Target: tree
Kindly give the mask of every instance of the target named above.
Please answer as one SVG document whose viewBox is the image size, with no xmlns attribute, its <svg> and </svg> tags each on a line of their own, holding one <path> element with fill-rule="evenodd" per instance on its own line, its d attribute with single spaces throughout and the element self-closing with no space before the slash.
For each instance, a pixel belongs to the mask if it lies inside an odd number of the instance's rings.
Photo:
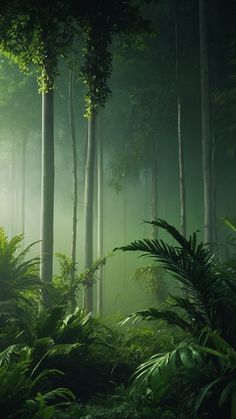
<svg viewBox="0 0 236 419">
<path fill-rule="evenodd" d="M 35 75 L 33 72 L 27 76 L 20 73 L 18 67 L 3 57 L 1 59 L 0 71 L 1 85 L 5 87 L 1 89 L 0 96 L 0 110 L 1 144 L 5 143 L 7 153 L 5 159 L 5 175 L 11 170 L 10 176 L 12 184 L 7 187 L 6 192 L 11 191 L 11 198 L 9 204 L 8 218 L 6 222 L 11 224 L 11 229 L 13 235 L 17 233 L 25 233 L 26 217 L 26 209 L 25 204 L 28 184 L 27 181 L 27 146 L 33 138 L 34 133 L 38 132 L 40 128 L 40 120 L 39 116 L 40 108 L 38 93 L 34 90 L 36 86 Z M 11 152 L 11 169 L 7 157 Z M 28 223 L 32 222 L 28 216 Z M 7 186 L 5 181 L 2 186 Z M 11 216 L 11 223 L 10 222 L 9 216 Z"/>
<path fill-rule="evenodd" d="M 109 20 L 107 21 L 107 16 L 101 8 L 100 14 L 93 12 L 93 16 L 89 16 L 89 27 L 85 35 L 86 39 L 86 51 L 84 56 L 85 62 L 82 68 L 82 77 L 88 88 L 86 98 L 88 125 L 87 150 L 85 176 L 84 208 L 85 226 L 85 249 L 84 262 L 85 268 L 88 272 L 93 263 L 93 215 L 94 191 L 95 147 L 96 149 L 95 134 L 95 124 L 98 108 L 104 106 L 106 100 L 110 92 L 107 84 L 107 80 L 111 72 L 111 55 L 108 49 L 111 39 L 111 29 Z M 93 311 L 93 279 L 90 274 L 87 279 L 85 293 L 85 306 L 88 312 Z"/>
<path fill-rule="evenodd" d="M 14 18 L 2 45 L 2 50 L 9 58 L 18 63 L 22 70 L 26 70 L 31 63 L 35 64 L 39 73 L 38 81 L 39 89 L 42 94 L 42 173 L 41 206 L 41 279 L 45 281 L 50 281 L 52 277 L 53 261 L 53 222 L 54 200 L 54 98 L 53 92 L 55 80 L 58 70 L 58 63 L 59 57 L 64 56 L 68 53 L 74 36 L 74 27 L 72 23 L 72 11 L 71 7 L 72 3 L 68 2 L 66 6 L 59 1 L 53 3 L 49 0 L 44 1 L 44 8 L 41 2 L 36 0 L 27 4 L 23 2 L 16 2 L 15 8 L 9 9 L 12 14 L 14 12 Z M 78 13 L 78 7 L 75 12 Z"/>
<path fill-rule="evenodd" d="M 103 257 L 103 251 L 104 253 L 103 244 L 103 198 L 104 200 L 103 191 L 103 143 L 102 120 L 102 114 L 100 110 L 98 117 L 97 155 L 97 258 L 100 259 Z M 102 315 L 104 303 L 103 296 L 104 289 L 103 284 L 104 268 L 101 264 L 98 269 L 97 278 L 98 278 L 97 287 L 97 313 Z"/>
<path fill-rule="evenodd" d="M 176 70 L 177 97 L 177 125 L 178 147 L 179 171 L 179 184 L 180 206 L 180 220 L 181 232 L 183 236 L 186 236 L 186 209 L 185 186 L 185 181 L 184 158 L 183 142 L 182 131 L 182 108 L 180 86 L 180 74 L 179 41 L 179 27 L 178 6 L 177 2 L 173 1 L 174 22 L 175 28 L 175 46 L 176 64 L 175 62 Z"/>
<path fill-rule="evenodd" d="M 85 14 L 84 27 L 85 48 L 84 51 L 84 64 L 81 70 L 82 79 L 86 83 L 87 89 L 86 98 L 86 112 L 88 120 L 88 137 L 85 182 L 85 196 L 84 200 L 85 220 L 85 269 L 91 267 L 93 259 L 93 210 L 94 178 L 95 148 L 96 141 L 95 138 L 95 126 L 96 116 L 98 109 L 104 106 L 110 93 L 107 83 L 112 70 L 112 55 L 109 49 L 113 35 L 124 32 L 145 30 L 146 22 L 140 16 L 138 7 L 133 6 L 126 0 L 118 1 L 100 0 L 95 3 L 89 4 Z M 86 283 L 85 304 L 87 311 L 92 311 L 93 307 L 93 279 L 89 276 Z"/>
<path fill-rule="evenodd" d="M 76 255 L 77 233 L 77 217 L 78 195 L 78 187 L 77 164 L 77 149 L 76 145 L 75 126 L 75 120 L 74 97 L 74 79 L 75 75 L 73 67 L 69 72 L 69 110 L 70 132 L 72 148 L 73 168 L 73 206 L 72 229 L 72 248 L 71 255 L 73 266 L 76 262 Z M 72 280 L 74 279 L 74 275 L 75 271 L 73 269 L 72 274 Z"/>
<path fill-rule="evenodd" d="M 206 8 L 206 0 L 199 0 L 199 23 L 200 45 L 200 59 L 201 81 L 201 103 L 202 137 L 202 151 L 203 171 L 204 193 L 204 227 L 205 243 L 212 243 L 214 236 L 214 228 L 213 224 L 214 218 L 213 190 L 212 167 L 212 140 L 210 130 L 210 110 L 209 93 L 208 70 L 208 60 L 207 37 Z"/>
</svg>

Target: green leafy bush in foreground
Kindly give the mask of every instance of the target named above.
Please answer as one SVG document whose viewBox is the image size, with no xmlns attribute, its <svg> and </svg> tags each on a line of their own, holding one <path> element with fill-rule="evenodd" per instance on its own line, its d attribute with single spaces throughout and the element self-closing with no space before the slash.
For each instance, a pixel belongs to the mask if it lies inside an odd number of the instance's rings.
<svg viewBox="0 0 236 419">
<path fill-rule="evenodd" d="M 62 373 L 54 369 L 40 370 L 39 367 L 40 363 L 32 368 L 32 350 L 28 347 L 21 347 L 14 345 L 7 348 L 0 353 L 0 379 L 1 383 L 0 390 L 0 406 L 1 416 L 5 418 L 20 418 L 24 419 L 33 417 L 36 418 L 51 418 L 55 417 L 59 406 L 65 408 L 74 402 L 74 396 L 67 388 L 59 388 L 52 390 L 48 387 L 49 377 L 53 375 L 58 375 Z"/>
<path fill-rule="evenodd" d="M 226 417 L 232 419 L 236 416 L 236 265 L 234 256 L 224 263 L 219 262 L 203 244 L 197 242 L 196 233 L 187 240 L 173 227 L 160 219 L 152 223 L 165 230 L 177 241 L 176 246 L 169 245 L 160 240 L 140 240 L 122 248 L 122 250 L 140 251 L 159 262 L 179 287 L 179 292 L 158 306 L 136 312 L 123 322 L 123 328 L 111 326 L 106 319 L 93 318 L 78 308 L 69 313 L 69 308 L 73 306 L 68 278 L 60 302 L 68 301 L 64 304 L 43 307 L 40 292 L 42 285 L 38 277 L 38 258 L 24 262 L 25 252 L 19 253 L 20 238 L 9 241 L 3 233 L 0 239 L 0 287 L 3 291 L 0 307 L 0 374 L 1 381 L 0 398 L 0 410 L 3 417 L 24 419 L 37 418 L 114 418 L 121 419 L 141 418 L 178 419 L 206 417 L 212 419 Z M 131 327 L 128 321 L 138 319 L 154 322 L 152 328 L 138 328 L 136 323 Z M 133 373 L 133 383 L 129 392 L 130 378 Z M 172 327 L 165 330 L 164 323 Z"/>
<path fill-rule="evenodd" d="M 161 240 L 139 240 L 121 248 L 124 251 L 140 251 L 145 255 L 149 255 L 161 264 L 171 275 L 173 280 L 180 285 L 181 294 L 177 296 L 172 296 L 172 304 L 164 309 L 152 308 L 134 313 L 130 318 L 140 317 L 147 320 L 161 319 L 183 330 L 186 334 L 186 338 L 171 351 L 158 353 L 139 366 L 134 375 L 133 388 L 133 393 L 146 396 L 164 410 L 171 409 L 176 418 L 184 415 L 189 418 L 196 418 L 200 417 L 217 418 L 227 417 L 232 419 L 236 417 L 236 266 L 234 257 L 224 264 L 219 263 L 207 247 L 197 241 L 196 232 L 187 240 L 172 226 L 162 220 L 151 221 L 151 223 L 167 231 L 176 241 L 176 246 L 167 244 Z"/>
</svg>

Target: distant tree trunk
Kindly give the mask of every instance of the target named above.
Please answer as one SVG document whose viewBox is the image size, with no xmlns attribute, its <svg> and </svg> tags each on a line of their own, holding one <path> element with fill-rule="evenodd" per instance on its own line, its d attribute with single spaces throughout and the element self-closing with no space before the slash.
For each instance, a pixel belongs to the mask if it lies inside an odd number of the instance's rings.
<svg viewBox="0 0 236 419">
<path fill-rule="evenodd" d="M 213 217 L 214 217 L 213 200 L 212 165 L 212 144 L 210 132 L 210 111 L 209 96 L 208 73 L 208 61 L 207 38 L 206 15 L 206 0 L 199 0 L 199 23 L 200 45 L 200 60 L 201 82 L 201 104 L 202 126 L 202 149 L 203 171 L 204 195 L 204 238 L 206 243 L 212 243 L 213 239 Z"/>
<path fill-rule="evenodd" d="M 103 255 L 103 140 L 101 128 L 102 121 L 101 120 L 101 110 L 96 121 L 98 122 L 97 129 L 97 212 L 97 257 L 102 259 Z M 103 286 L 104 268 L 103 266 L 99 266 L 97 274 L 98 279 L 97 286 L 97 313 L 102 315 L 103 311 Z"/>
<path fill-rule="evenodd" d="M 177 94 L 177 122 L 178 144 L 178 148 L 179 170 L 179 180 L 180 214 L 180 222 L 181 232 L 183 236 L 186 236 L 186 205 L 185 182 L 184 159 L 183 143 L 182 134 L 182 111 L 180 89 L 180 74 L 179 51 L 179 30 L 177 8 L 177 4 L 174 8 L 175 16 L 175 43 L 176 65 L 176 72 Z"/>
<path fill-rule="evenodd" d="M 10 209 L 10 223 L 11 235 L 14 236 L 17 234 L 21 233 L 20 217 L 21 214 L 19 210 L 20 205 L 19 198 L 20 197 L 19 193 L 21 185 L 21 180 L 19 176 L 21 169 L 21 163 L 19 157 L 19 153 L 20 143 L 14 132 L 12 133 L 11 162 L 11 169 L 10 182 L 11 186 Z"/>
<path fill-rule="evenodd" d="M 15 217 L 16 199 L 16 194 L 15 196 L 16 186 L 15 182 L 16 178 L 16 170 L 15 165 L 16 167 L 15 154 L 15 138 L 13 133 L 12 138 L 11 157 L 11 182 L 10 180 L 11 188 L 11 196 L 10 215 L 10 219 L 11 235 L 14 236 L 16 232 L 15 229 Z"/>
<path fill-rule="evenodd" d="M 40 255 L 41 259 L 40 274 L 42 281 L 52 281 L 53 265 L 53 228 L 54 196 L 54 97 L 53 90 L 49 90 L 48 92 L 42 93 L 42 168 L 41 201 L 41 244 Z"/>
<path fill-rule="evenodd" d="M 124 178 L 123 185 L 123 242 L 126 243 L 127 241 L 127 200 L 129 195 L 128 190 L 128 184 L 126 180 Z M 127 286 L 127 257 L 126 252 L 124 252 L 123 257 L 123 274 L 122 289 L 123 295 L 125 295 Z"/>
<path fill-rule="evenodd" d="M 72 248 L 71 255 L 72 261 L 75 265 L 76 260 L 76 256 L 77 234 L 77 217 L 78 195 L 78 188 L 77 165 L 77 149 L 76 145 L 75 126 L 75 122 L 74 99 L 74 70 L 70 70 L 69 75 L 69 110 L 70 132 L 72 148 L 73 168 L 73 205 L 72 228 Z M 74 279 L 75 272 L 73 269 L 72 275 L 72 279 Z"/>
<path fill-rule="evenodd" d="M 96 117 L 94 112 L 88 120 L 88 133 L 87 152 L 85 174 L 85 193 L 84 197 L 85 235 L 85 252 L 84 259 L 85 269 L 89 269 L 93 263 L 93 214 L 94 192 L 94 177 L 95 155 L 95 123 Z M 93 311 L 93 279 L 90 274 L 86 281 L 85 288 L 85 307 L 88 313 Z"/>
<path fill-rule="evenodd" d="M 21 230 L 24 235 L 25 233 L 25 210 L 26 190 L 26 157 L 27 145 L 28 133 L 24 132 L 23 134 L 22 141 L 22 146 L 21 167 L 22 179 L 21 198 Z"/>
<path fill-rule="evenodd" d="M 216 216 L 216 172 L 215 157 L 216 149 L 215 151 L 216 146 L 215 139 L 215 129 L 214 131 L 215 123 L 215 119 L 214 108 L 213 106 L 212 113 L 212 161 L 212 191 L 213 199 L 212 197 L 213 203 L 213 217 L 212 226 L 213 230 L 212 237 L 214 243 L 217 243 L 217 235 Z M 216 249 L 217 253 L 218 249 Z"/>
<path fill-rule="evenodd" d="M 157 159 L 158 155 L 157 139 L 153 139 L 152 149 L 152 153 L 151 174 L 151 209 L 150 214 L 151 220 L 153 220 L 158 217 L 158 157 Z M 150 227 L 150 235 L 152 239 L 157 239 L 158 237 L 158 228 L 151 224 Z"/>
</svg>

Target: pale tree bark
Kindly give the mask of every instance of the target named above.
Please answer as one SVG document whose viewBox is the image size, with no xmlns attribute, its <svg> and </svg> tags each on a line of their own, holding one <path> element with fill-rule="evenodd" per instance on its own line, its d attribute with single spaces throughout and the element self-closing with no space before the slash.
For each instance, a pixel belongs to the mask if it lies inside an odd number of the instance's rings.
<svg viewBox="0 0 236 419">
<path fill-rule="evenodd" d="M 103 145 L 102 126 L 102 122 L 101 120 L 102 116 L 100 111 L 97 118 L 97 258 L 103 258 Z M 98 282 L 97 283 L 97 313 L 102 315 L 104 306 L 103 296 L 104 266 L 99 266 L 97 273 Z"/>
<path fill-rule="evenodd" d="M 210 130 L 210 108 L 209 93 L 208 70 L 208 60 L 207 37 L 206 12 L 206 0 L 199 0 L 199 23 L 200 45 L 200 60 L 201 82 L 201 107 L 202 129 L 202 151 L 203 173 L 204 195 L 204 242 L 211 244 L 213 241 L 213 224 L 214 214 L 213 193 L 212 170 L 212 140 Z"/>
<path fill-rule="evenodd" d="M 174 8 L 175 18 L 175 43 L 176 65 L 176 73 L 177 95 L 177 124 L 178 146 L 179 173 L 179 187 L 180 209 L 180 230 L 183 236 L 186 237 L 186 202 L 185 181 L 184 158 L 183 142 L 182 133 L 182 108 L 181 104 L 180 83 L 180 73 L 179 50 L 179 32 L 177 4 Z"/>
<path fill-rule="evenodd" d="M 15 234 L 15 211 L 16 205 L 15 198 L 15 187 L 16 189 L 15 180 L 15 138 L 13 134 L 12 138 L 11 157 L 11 169 L 10 182 L 11 188 L 10 186 L 11 194 L 10 213 L 10 217 L 11 235 L 14 236 Z"/>
<path fill-rule="evenodd" d="M 151 195 L 151 201 L 150 216 L 151 220 L 157 219 L 158 217 L 158 149 L 157 140 L 156 137 L 153 141 L 152 146 L 151 160 L 152 159 L 151 165 L 151 169 L 150 174 L 151 180 L 150 184 L 151 188 L 150 187 Z M 150 235 L 152 239 L 157 239 L 158 237 L 158 231 L 157 227 L 151 224 L 150 225 Z"/>
<path fill-rule="evenodd" d="M 21 165 L 19 157 L 19 149 L 20 147 L 19 140 L 13 131 L 12 136 L 11 159 L 11 169 L 10 180 L 11 188 L 10 217 L 10 221 L 11 235 L 14 236 L 21 233 L 21 226 L 19 222 L 20 220 L 20 210 L 19 212 L 20 202 L 19 203 L 20 194 L 21 180 L 19 176 L 19 173 L 21 169 Z"/>
<path fill-rule="evenodd" d="M 95 155 L 95 125 L 96 117 L 94 112 L 89 119 L 88 117 L 88 127 L 87 152 L 85 174 L 85 180 L 84 203 L 84 215 L 85 237 L 85 248 L 84 261 L 85 271 L 92 267 L 93 261 L 93 215 L 94 193 L 94 177 Z M 85 290 L 85 297 L 84 301 L 85 307 L 88 313 L 93 311 L 93 278 L 90 273 L 86 279 Z"/>
<path fill-rule="evenodd" d="M 213 225 L 212 239 L 215 244 L 217 243 L 217 234 L 216 215 L 216 166 L 215 162 L 216 146 L 215 138 L 214 125 L 214 110 L 213 108 L 212 123 L 212 193 L 213 199 L 212 197 L 213 203 L 213 216 L 212 227 Z M 216 253 L 218 251 L 217 247 L 216 249 Z"/>
<path fill-rule="evenodd" d="M 70 70 L 69 75 L 69 112 L 70 132 L 72 149 L 73 169 L 73 204 L 72 227 L 72 243 L 71 256 L 73 264 L 77 263 L 76 262 L 76 256 L 77 234 L 77 218 L 78 196 L 78 186 L 77 163 L 77 148 L 76 144 L 75 125 L 75 121 L 74 98 L 74 70 Z M 75 272 L 73 269 L 72 274 L 72 279 L 74 279 Z"/>
<path fill-rule="evenodd" d="M 42 93 L 42 171 L 41 194 L 41 241 L 40 256 L 41 260 L 40 271 L 40 276 L 43 281 L 51 281 L 53 272 L 53 238 L 54 192 L 54 95 L 53 90 L 49 90 L 48 92 Z"/>
<path fill-rule="evenodd" d="M 24 235 L 25 233 L 25 221 L 26 195 L 26 157 L 27 147 L 28 133 L 24 131 L 22 138 L 22 144 L 21 153 L 22 151 L 21 160 L 21 174 L 22 178 L 21 193 L 21 230 Z"/>
</svg>

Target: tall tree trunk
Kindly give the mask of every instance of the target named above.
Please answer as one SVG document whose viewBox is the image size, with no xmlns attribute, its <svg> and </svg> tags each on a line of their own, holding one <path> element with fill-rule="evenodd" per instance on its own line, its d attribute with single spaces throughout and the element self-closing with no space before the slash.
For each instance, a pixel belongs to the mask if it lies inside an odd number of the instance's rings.
<svg viewBox="0 0 236 419">
<path fill-rule="evenodd" d="M 181 232 L 183 236 L 186 236 L 186 205 L 185 182 L 184 159 L 183 145 L 182 130 L 182 108 L 181 104 L 180 83 L 180 73 L 179 50 L 179 30 L 177 8 L 177 4 L 174 9 L 175 13 L 175 43 L 176 65 L 176 73 L 177 95 L 177 123 L 178 145 L 179 172 L 179 187 L 180 209 L 180 222 Z"/>
<path fill-rule="evenodd" d="M 199 23 L 200 45 L 200 58 L 201 80 L 201 105 L 202 127 L 202 150 L 203 172 L 204 194 L 204 239 L 206 243 L 212 243 L 213 239 L 213 217 L 214 213 L 213 202 L 212 163 L 212 144 L 210 132 L 210 110 L 209 95 L 208 72 L 208 59 L 207 38 L 206 15 L 206 0 L 199 0 Z"/>
<path fill-rule="evenodd" d="M 41 259 L 40 274 L 42 281 L 52 281 L 53 265 L 53 244 L 54 196 L 54 94 L 52 89 L 47 92 L 42 94 L 42 168 L 41 201 L 41 244 L 40 255 Z"/>
<path fill-rule="evenodd" d="M 21 186 L 20 182 L 21 180 L 19 175 L 21 168 L 21 164 L 19 160 L 19 155 L 18 151 L 20 146 L 19 140 L 13 131 L 12 138 L 11 161 L 11 202 L 10 217 L 10 221 L 11 235 L 14 236 L 17 234 L 21 233 L 21 227 L 19 223 L 20 219 L 19 204 L 19 190 Z"/>
<path fill-rule="evenodd" d="M 75 126 L 75 122 L 74 99 L 74 70 L 70 70 L 69 75 L 69 110 L 70 132 L 72 148 L 73 168 L 73 204 L 72 227 L 72 245 L 71 256 L 73 264 L 77 263 L 76 262 L 76 256 L 77 234 L 77 217 L 78 195 L 78 187 L 77 164 L 77 149 L 76 145 Z M 75 272 L 73 269 L 72 276 L 72 281 L 74 278 Z"/>
<path fill-rule="evenodd" d="M 22 180 L 21 197 L 21 230 L 24 235 L 25 233 L 25 210 L 26 190 L 26 157 L 27 145 L 28 133 L 24 132 L 23 134 L 22 141 L 22 146 L 21 167 Z"/>
<path fill-rule="evenodd" d="M 123 242 L 126 243 L 127 241 L 127 198 L 129 194 L 128 193 L 128 184 L 124 179 L 123 186 L 123 233 Z M 122 295 L 126 295 L 127 279 L 127 257 L 126 252 L 124 252 L 123 257 L 123 272 L 122 291 Z"/>
<path fill-rule="evenodd" d="M 15 192 L 16 190 L 16 186 L 15 182 L 16 178 L 16 161 L 15 154 L 16 156 L 15 149 L 15 137 L 13 133 L 12 138 L 11 157 L 11 180 L 10 182 L 11 186 L 10 191 L 11 189 L 11 205 L 10 210 L 11 208 L 10 215 L 10 220 L 11 234 L 13 237 L 16 233 L 15 225 L 16 221 L 15 218 L 16 198 Z"/>
<path fill-rule="evenodd" d="M 101 110 L 97 119 L 98 124 L 97 125 L 97 134 L 98 132 L 97 139 L 97 257 L 102 259 L 103 255 L 103 142 L 102 131 Z M 97 313 L 102 315 L 103 311 L 103 286 L 104 268 L 103 266 L 99 266 L 97 274 L 98 279 L 97 286 Z"/>
<path fill-rule="evenodd" d="M 212 189 L 213 213 L 212 230 L 213 228 L 212 236 L 213 242 L 217 244 L 217 236 L 216 215 L 216 167 L 215 156 L 216 152 L 215 133 L 215 114 L 214 107 L 213 105 L 212 114 L 212 118 L 211 122 L 212 130 L 212 160 L 211 158 L 212 166 Z M 215 251 L 218 252 L 218 250 L 216 247 Z"/>
<path fill-rule="evenodd" d="M 94 177 L 95 155 L 95 122 L 96 118 L 94 112 L 88 120 L 88 132 L 87 153 L 85 173 L 85 194 L 84 198 L 85 236 L 85 249 L 84 262 L 86 271 L 92 266 L 93 262 L 93 214 L 94 192 Z M 88 313 L 93 311 L 93 278 L 90 273 L 87 278 L 85 286 L 85 307 Z"/>
<path fill-rule="evenodd" d="M 158 217 L 158 158 L 157 160 L 158 154 L 157 140 L 156 137 L 153 141 L 152 146 L 152 150 L 151 159 L 152 157 L 151 171 L 150 176 L 151 174 L 151 210 L 150 212 L 151 220 L 153 220 Z M 158 237 L 158 228 L 151 224 L 150 227 L 150 235 L 152 239 L 157 239 Z"/>
</svg>

